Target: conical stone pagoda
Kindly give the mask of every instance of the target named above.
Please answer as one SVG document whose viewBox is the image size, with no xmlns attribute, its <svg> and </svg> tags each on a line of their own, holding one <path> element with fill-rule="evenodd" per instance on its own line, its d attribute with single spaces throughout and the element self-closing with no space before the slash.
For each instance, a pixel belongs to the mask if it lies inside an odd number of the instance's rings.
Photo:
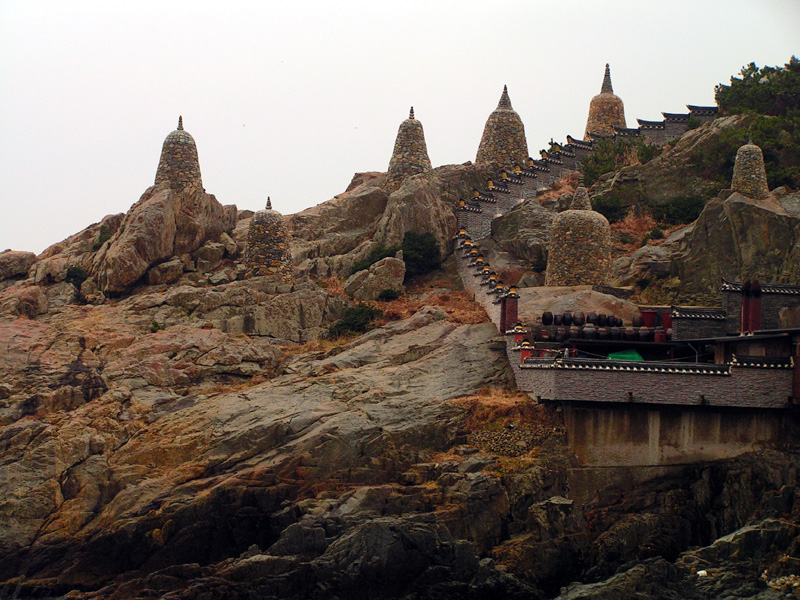
<svg viewBox="0 0 800 600">
<path fill-rule="evenodd" d="M 507 88 L 505 85 L 498 106 L 490 115 L 486 122 L 476 157 L 476 163 L 486 163 L 495 162 L 503 166 L 511 167 L 515 164 L 525 164 L 529 156 L 524 127 L 523 123 L 519 115 L 512 107 Z"/>
<path fill-rule="evenodd" d="M 575 193 L 569 209 L 556 215 L 552 224 L 548 259 L 545 282 L 545 286 L 568 286 L 605 284 L 611 264 L 610 226 L 606 218 L 592 209 L 587 190 L 581 182 Z"/>
<path fill-rule="evenodd" d="M 760 200 L 768 197 L 769 193 L 762 150 L 750 141 L 737 150 L 731 187 L 733 191 L 753 199 Z"/>
<path fill-rule="evenodd" d="M 194 139 L 183 127 L 182 116 L 179 116 L 177 129 L 168 134 L 163 143 L 155 180 L 155 185 L 168 187 L 174 190 L 181 190 L 190 186 L 199 190 L 203 189 L 197 150 Z"/>
<path fill-rule="evenodd" d="M 282 214 L 272 209 L 271 199 L 268 197 L 265 208 L 255 213 L 251 219 L 248 232 L 247 247 L 244 255 L 245 271 L 245 278 L 266 276 L 279 280 L 283 283 L 294 283 L 294 268 L 290 245 L 290 237 L 284 222 Z"/>
<path fill-rule="evenodd" d="M 615 135 L 615 127 L 626 128 L 626 122 L 624 112 L 624 105 L 621 99 L 613 93 L 609 64 L 606 64 L 604 76 L 600 94 L 593 97 L 590 103 L 589 113 L 584 137 L 584 141 L 591 141 L 591 134 L 606 135 Z"/>
<path fill-rule="evenodd" d="M 431 162 L 428 156 L 422 123 L 415 119 L 413 106 L 411 107 L 408 119 L 402 122 L 399 128 L 388 170 L 388 189 L 392 191 L 398 188 L 406 177 L 422 173 L 428 174 L 432 172 Z"/>
</svg>

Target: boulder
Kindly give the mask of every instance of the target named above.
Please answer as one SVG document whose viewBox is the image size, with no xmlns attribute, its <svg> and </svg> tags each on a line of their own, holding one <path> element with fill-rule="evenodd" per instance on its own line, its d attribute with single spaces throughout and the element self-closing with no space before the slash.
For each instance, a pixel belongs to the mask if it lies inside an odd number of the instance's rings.
<svg viewBox="0 0 800 600">
<path fill-rule="evenodd" d="M 183 273 L 184 267 L 183 261 L 178 257 L 175 257 L 165 262 L 156 265 L 150 268 L 147 273 L 147 282 L 149 285 L 168 284 L 177 281 Z"/>
<path fill-rule="evenodd" d="M 540 321 L 543 312 L 562 313 L 566 311 L 583 311 L 586 315 L 590 312 L 610 314 L 620 317 L 627 323 L 631 322 L 633 317 L 640 314 L 637 305 L 617 297 L 595 291 L 589 286 L 573 286 L 571 287 L 554 287 L 524 288 L 520 289 L 519 318 L 525 323 L 536 323 Z"/>
<path fill-rule="evenodd" d="M 33 252 L 14 251 L 8 250 L 0 254 L 0 280 L 21 275 L 26 275 L 36 260 L 36 256 Z"/>
<path fill-rule="evenodd" d="M 503 249 L 526 261 L 536 269 L 541 270 L 546 268 L 551 225 L 557 211 L 543 207 L 537 200 L 532 198 L 526 200 L 504 215 L 493 220 L 491 227 L 493 240 Z"/>
<path fill-rule="evenodd" d="M 384 290 L 393 290 L 400 293 L 404 292 L 403 283 L 405 275 L 405 263 L 397 258 L 387 257 L 371 265 L 368 269 L 362 270 L 352 275 L 344 284 L 344 290 L 350 296 L 358 300 L 376 300 Z"/>
<path fill-rule="evenodd" d="M 34 318 L 38 315 L 46 313 L 48 308 L 48 300 L 44 288 L 37 286 L 22 287 L 18 286 L 13 286 L 0 294 L 0 313 L 15 316 L 21 316 L 29 318 Z"/>
<path fill-rule="evenodd" d="M 205 273 L 210 271 L 217 267 L 221 261 L 225 253 L 225 245 L 215 242 L 207 242 L 196 251 L 196 266 L 198 271 Z"/>
<path fill-rule="evenodd" d="M 143 276 L 150 266 L 164 259 L 196 250 L 208 240 L 217 239 L 226 228 L 232 228 L 235 223 L 228 223 L 232 218 L 213 196 L 190 186 L 181 191 L 155 186 L 148 189 L 141 198 L 127 213 L 118 231 L 98 251 L 91 264 L 91 270 L 100 288 L 106 292 L 123 292 Z"/>
<path fill-rule="evenodd" d="M 386 247 L 401 246 L 405 232 L 410 231 L 417 233 L 432 233 L 437 240 L 444 257 L 457 230 L 457 223 L 452 207 L 442 199 L 442 182 L 436 178 L 432 178 L 426 175 L 416 175 L 404 179 L 402 185 L 389 196 L 385 211 L 378 224 L 373 241 Z"/>
<path fill-rule="evenodd" d="M 681 282 L 680 297 L 681 302 L 718 302 L 718 289 L 722 277 L 740 281 L 754 278 L 763 282 L 778 283 L 800 283 L 800 193 L 789 194 L 777 189 L 765 200 L 754 200 L 737 193 L 711 200 L 706 206 L 690 232 L 685 236 L 671 264 L 671 274 L 678 276 Z"/>
</svg>

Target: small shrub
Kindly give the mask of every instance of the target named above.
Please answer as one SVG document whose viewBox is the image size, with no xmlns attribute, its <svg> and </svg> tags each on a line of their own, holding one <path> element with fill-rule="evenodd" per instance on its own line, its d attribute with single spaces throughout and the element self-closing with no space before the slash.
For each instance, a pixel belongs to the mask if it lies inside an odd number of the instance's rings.
<svg viewBox="0 0 800 600">
<path fill-rule="evenodd" d="M 368 257 L 360 261 L 356 262 L 353 266 L 351 274 L 368 268 L 373 264 L 387 257 L 396 255 L 395 254 L 401 249 L 395 246 L 387 248 L 380 244 L 376 249 L 372 251 Z"/>
<path fill-rule="evenodd" d="M 697 220 L 705 205 L 705 200 L 697 197 L 677 198 L 665 204 L 653 206 L 651 210 L 655 219 L 660 222 L 670 225 L 687 224 Z"/>
<path fill-rule="evenodd" d="M 88 278 L 88 274 L 80 267 L 73 266 L 68 268 L 66 275 L 66 281 L 70 283 L 76 287 L 76 288 L 80 288 L 83 282 Z"/>
<path fill-rule="evenodd" d="M 623 206 L 620 198 L 615 196 L 606 196 L 604 197 L 596 198 L 591 200 L 594 210 L 602 214 L 610 223 L 614 223 L 623 219 L 627 213 L 627 209 Z"/>
<path fill-rule="evenodd" d="M 371 307 L 367 305 L 363 304 L 347 308 L 342 319 L 332 324 L 328 329 L 327 336 L 330 339 L 335 339 L 351 333 L 365 333 L 371 329 L 374 320 L 381 316 L 382 311 Z"/>
<path fill-rule="evenodd" d="M 662 229 L 657 226 L 645 235 L 642 239 L 641 246 L 645 245 L 651 240 L 659 240 L 664 238 L 664 233 Z"/>
<path fill-rule="evenodd" d="M 99 229 L 99 235 L 97 241 L 93 244 L 92 249 L 96 251 L 100 249 L 105 242 L 110 238 L 112 234 L 106 225 L 101 225 Z"/>
<path fill-rule="evenodd" d="M 428 232 L 420 234 L 410 231 L 405 233 L 402 245 L 403 257 L 406 267 L 406 279 L 419 275 L 426 274 L 439 268 L 441 264 L 441 252 L 437 241 L 434 235 Z"/>
<path fill-rule="evenodd" d="M 400 293 L 398 290 L 390 289 L 384 289 L 378 294 L 377 300 L 387 302 L 385 301 L 390 301 L 395 300 L 400 297 Z"/>
<path fill-rule="evenodd" d="M 150 325 L 149 329 L 150 333 L 155 333 L 157 332 L 165 329 L 165 326 L 163 324 L 156 322 L 158 321 L 153 320 Z"/>
</svg>

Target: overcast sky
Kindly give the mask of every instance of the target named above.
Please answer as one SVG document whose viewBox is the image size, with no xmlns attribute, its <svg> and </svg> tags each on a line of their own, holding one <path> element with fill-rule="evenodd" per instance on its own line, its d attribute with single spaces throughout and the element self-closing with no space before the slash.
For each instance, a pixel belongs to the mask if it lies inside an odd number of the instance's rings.
<svg viewBox="0 0 800 600">
<path fill-rule="evenodd" d="M 713 105 L 713 89 L 748 63 L 782 65 L 800 51 L 800 0 L 732 0 L 683 2 L 542 0 L 477 2 L 468 0 L 295 2 L 178 1 L 0 0 L 0 247 L 38 252 L 112 213 L 125 212 L 153 182 L 163 139 L 176 125 L 179 114 L 196 141 L 205 189 L 222 203 L 258 210 L 270 195 L 275 209 L 287 215 L 327 200 L 344 190 L 355 172 L 387 169 L 398 127 L 412 106 L 423 125 L 433 166 L 474 161 L 483 127 L 507 83 L 512 103 L 525 124 L 529 149 L 534 156 L 551 138 L 582 137 L 590 99 L 600 91 L 605 62 L 610 62 L 614 92 L 623 99 L 628 126 L 636 126 L 635 118 L 660 119 L 660 112 L 685 112 L 685 104 Z"/>
</svg>

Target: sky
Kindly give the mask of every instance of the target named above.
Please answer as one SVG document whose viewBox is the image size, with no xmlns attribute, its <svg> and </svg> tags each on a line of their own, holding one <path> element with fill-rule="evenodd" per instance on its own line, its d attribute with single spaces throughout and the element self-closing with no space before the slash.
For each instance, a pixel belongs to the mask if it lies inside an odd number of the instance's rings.
<svg viewBox="0 0 800 600">
<path fill-rule="evenodd" d="M 153 182 L 163 140 L 176 127 L 179 114 L 196 141 L 204 185 L 222 204 L 235 204 L 241 209 L 261 210 L 270 195 L 274 209 L 289 215 L 343 193 L 355 173 L 387 169 L 397 131 L 412 105 L 424 128 L 429 156 L 434 166 L 474 161 L 484 125 L 507 83 L 512 105 L 524 121 L 530 154 L 569 135 L 582 138 L 590 99 L 600 91 L 605 63 L 610 63 L 614 92 L 623 99 L 628 126 L 636 127 L 636 118 L 658 120 L 663 112 L 686 112 L 685 104 L 714 105 L 714 85 L 728 82 L 745 64 L 782 65 L 800 52 L 800 0 L 638 1 L 582 0 L 440 0 L 303 2 L 176 0 L 0 0 L 0 248 L 39 252 L 111 214 L 125 212 Z"/>
</svg>

